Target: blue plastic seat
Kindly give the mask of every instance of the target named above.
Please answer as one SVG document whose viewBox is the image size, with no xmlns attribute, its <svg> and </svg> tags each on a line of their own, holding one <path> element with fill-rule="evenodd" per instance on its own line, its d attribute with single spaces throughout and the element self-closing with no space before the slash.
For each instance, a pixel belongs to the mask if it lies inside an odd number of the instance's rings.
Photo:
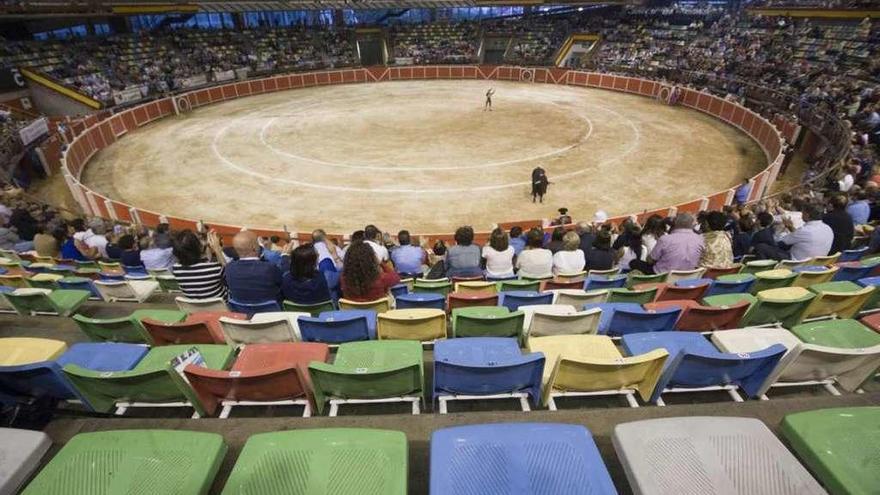
<svg viewBox="0 0 880 495">
<path fill-rule="evenodd" d="M 396 309 L 427 308 L 446 310 L 446 298 L 443 294 L 427 292 L 415 292 L 396 296 Z"/>
<path fill-rule="evenodd" d="M 339 314 L 328 315 L 328 313 L 347 313 L 351 311 L 335 311 L 321 314 L 317 317 L 298 317 L 298 323 L 302 340 L 308 342 L 320 342 L 330 344 L 338 344 L 346 342 L 358 341 L 375 339 L 375 333 L 371 337 L 369 324 L 370 316 L 363 314 Z M 361 313 L 359 310 L 354 312 Z"/>
<path fill-rule="evenodd" d="M 101 281 L 122 281 L 126 279 L 126 273 L 119 273 L 101 272 L 99 275 Z M 146 276 L 149 277 L 149 275 Z"/>
<path fill-rule="evenodd" d="M 715 279 L 711 287 L 706 292 L 703 297 L 706 297 L 714 295 L 740 293 L 749 293 L 750 290 L 756 279 L 752 274 L 746 280 L 740 281 L 728 281 Z"/>
<path fill-rule="evenodd" d="M 555 293 L 549 292 L 521 291 L 504 291 L 499 293 L 499 306 L 507 307 L 512 312 L 517 311 L 520 306 L 546 304 L 551 304 Z"/>
<path fill-rule="evenodd" d="M 430 460 L 430 495 L 529 495 L 548 494 L 583 495 L 617 495 L 616 490 L 589 430 L 581 425 L 546 423 L 501 423 L 461 426 L 439 429 L 432 434 Z"/>
<path fill-rule="evenodd" d="M 589 275 L 586 280 L 584 290 L 588 291 L 601 289 L 624 288 L 627 280 L 627 275 L 616 275 L 612 276 L 596 275 Z"/>
<path fill-rule="evenodd" d="M 92 280 L 87 278 L 74 277 L 73 279 L 65 278 L 58 280 L 58 285 L 60 289 L 75 290 L 83 290 L 88 291 L 92 294 L 89 299 L 96 300 L 100 300 L 102 299 L 100 294 L 92 282 Z"/>
<path fill-rule="evenodd" d="M 24 365 L 0 367 L 0 400 L 13 402 L 35 398 L 48 398 L 61 400 L 78 399 L 89 409 L 93 409 L 89 403 L 81 396 L 61 369 L 68 364 L 75 364 L 84 368 L 96 371 L 124 371 L 132 369 L 150 349 L 144 345 L 117 343 L 79 343 L 73 345 L 55 361 L 46 361 Z"/>
<path fill-rule="evenodd" d="M 614 308 L 606 329 L 606 334 L 610 336 L 620 336 L 631 333 L 670 331 L 674 330 L 677 321 L 682 311 L 682 307 L 672 307 L 654 310 L 647 310 L 640 306 L 634 307 L 622 307 Z"/>
<path fill-rule="evenodd" d="M 249 318 L 257 313 L 270 312 L 279 312 L 283 310 L 277 301 L 265 301 L 257 303 L 243 303 L 235 301 L 230 298 L 227 303 L 230 311 L 240 313 L 246 314 Z"/>
<path fill-rule="evenodd" d="M 489 395 L 522 392 L 527 393 L 536 407 L 540 403 L 542 376 L 546 359 L 542 353 L 532 353 L 523 355 L 515 338 L 491 337 L 471 337 L 436 341 L 434 348 L 434 383 L 433 396 L 435 400 L 442 395 Z M 445 412 L 445 408 L 441 407 L 441 412 Z"/>
<path fill-rule="evenodd" d="M 676 287 L 690 288 L 697 287 L 705 285 L 709 285 L 711 290 L 711 286 L 715 281 L 714 279 L 704 278 L 694 278 L 690 279 L 684 279 L 678 280 L 673 283 Z"/>
<path fill-rule="evenodd" d="M 126 275 L 143 276 L 149 276 L 149 274 L 146 270 L 144 266 L 140 265 L 141 266 L 129 266 L 123 265 L 122 268 Z"/>
<path fill-rule="evenodd" d="M 324 320 L 331 319 L 343 319 L 355 317 L 366 317 L 369 335 L 371 340 L 375 340 L 377 337 L 377 312 L 372 310 L 338 310 L 321 312 L 317 317 Z"/>
<path fill-rule="evenodd" d="M 597 334 L 605 335 L 607 334 L 615 311 L 619 309 L 623 310 L 636 311 L 641 310 L 642 306 L 636 303 L 591 303 L 583 305 L 583 310 L 589 310 L 594 308 L 598 308 L 602 310 L 597 330 Z"/>
<path fill-rule="evenodd" d="M 848 250 L 844 250 L 841 254 L 842 255 L 838 258 L 838 262 L 846 262 L 857 261 L 861 259 L 868 251 L 869 249 L 868 245 L 860 248 Z"/>
<path fill-rule="evenodd" d="M 405 284 L 398 284 L 391 287 L 390 290 L 391 295 L 395 298 L 399 297 L 408 293 L 409 293 L 409 287 Z"/>
<path fill-rule="evenodd" d="M 701 334 L 688 332 L 654 332 L 623 335 L 621 341 L 623 348 L 631 355 L 643 354 L 655 349 L 666 349 L 670 354 L 651 400 L 657 403 L 665 389 L 684 388 L 722 387 L 728 385 L 738 386 L 750 397 L 755 397 L 786 351 L 785 345 L 775 344 L 759 351 L 750 353 L 725 353 L 720 351 Z M 736 398 L 735 391 L 731 395 Z"/>
<path fill-rule="evenodd" d="M 873 266 L 867 266 L 859 265 L 855 266 L 839 265 L 839 269 L 832 279 L 832 281 L 849 281 L 856 282 L 861 279 L 867 278 L 874 268 Z M 819 268 L 828 269 L 823 267 Z"/>
</svg>

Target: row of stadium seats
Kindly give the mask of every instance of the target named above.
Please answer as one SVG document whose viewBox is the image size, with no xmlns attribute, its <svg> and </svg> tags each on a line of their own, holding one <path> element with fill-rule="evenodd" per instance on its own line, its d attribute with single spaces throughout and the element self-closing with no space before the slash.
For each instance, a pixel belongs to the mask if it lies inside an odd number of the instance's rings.
<svg viewBox="0 0 880 495">
<path fill-rule="evenodd" d="M 880 406 L 806 411 L 784 416 L 781 433 L 794 452 L 794 456 L 764 423 L 756 419 L 729 417 L 674 417 L 617 424 L 612 435 L 614 449 L 634 494 L 702 493 L 768 493 L 787 495 L 872 493 L 880 483 L 880 471 L 873 469 L 880 432 Z M 430 494 L 484 495 L 522 493 L 617 495 L 617 490 L 590 431 L 585 426 L 554 423 L 507 423 L 448 427 L 435 431 L 430 438 Z M 406 435 L 400 431 L 348 428 L 331 428 L 253 434 L 244 445 L 223 488 L 222 494 L 316 494 L 401 495 L 409 493 L 409 453 Z M 82 433 L 73 437 L 23 490 L 23 495 L 37 495 L 150 492 L 204 494 L 211 488 L 229 448 L 221 435 L 181 430 L 122 430 Z M 28 479 L 52 443 L 44 433 L 4 429 L 0 438 L 0 453 L 9 465 L 0 475 L 0 489 L 14 491 Z"/>
</svg>

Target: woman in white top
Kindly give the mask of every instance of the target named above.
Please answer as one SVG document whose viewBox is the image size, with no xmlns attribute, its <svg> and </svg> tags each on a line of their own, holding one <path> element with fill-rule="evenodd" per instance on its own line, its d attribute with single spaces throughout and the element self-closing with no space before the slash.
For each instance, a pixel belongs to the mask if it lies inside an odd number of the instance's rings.
<svg viewBox="0 0 880 495">
<path fill-rule="evenodd" d="M 485 269 L 485 274 L 487 278 L 494 278 L 498 279 L 507 278 L 511 278 L 514 276 L 513 261 L 515 254 L 513 247 L 509 245 L 509 236 L 501 229 L 497 228 L 492 231 L 489 241 L 489 244 L 484 246 L 482 250 L 482 257 L 486 260 Z"/>
<path fill-rule="evenodd" d="M 550 250 L 543 248 L 543 232 L 537 228 L 533 228 L 528 232 L 526 240 L 526 249 L 517 256 L 516 266 L 519 277 L 535 278 L 535 279 L 552 277 L 553 261 L 553 255 Z"/>
<path fill-rule="evenodd" d="M 569 231 L 564 235 L 562 249 L 553 255 L 553 273 L 557 275 L 576 274 L 583 271 L 585 264 L 585 253 L 580 248 L 580 237 L 573 231 Z"/>
</svg>

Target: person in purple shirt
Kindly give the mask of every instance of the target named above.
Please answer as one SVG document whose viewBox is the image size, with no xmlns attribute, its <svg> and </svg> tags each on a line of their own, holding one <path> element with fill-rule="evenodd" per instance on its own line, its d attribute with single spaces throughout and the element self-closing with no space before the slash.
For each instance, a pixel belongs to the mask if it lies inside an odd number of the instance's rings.
<svg viewBox="0 0 880 495">
<path fill-rule="evenodd" d="M 643 262 L 639 260 L 633 260 L 630 265 L 632 268 L 648 274 L 657 274 L 677 270 L 693 270 L 698 266 L 704 246 L 703 237 L 693 231 L 695 221 L 693 215 L 686 213 L 679 213 L 674 220 L 671 232 L 659 238 L 655 246 L 649 255 L 648 262 Z"/>
</svg>

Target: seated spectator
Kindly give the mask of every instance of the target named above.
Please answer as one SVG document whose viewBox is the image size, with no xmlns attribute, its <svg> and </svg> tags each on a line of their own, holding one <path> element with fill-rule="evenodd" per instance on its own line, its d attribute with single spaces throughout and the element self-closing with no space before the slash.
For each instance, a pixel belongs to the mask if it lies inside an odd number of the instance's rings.
<svg viewBox="0 0 880 495">
<path fill-rule="evenodd" d="M 13 227 L 20 240 L 15 246 L 15 250 L 20 252 L 34 250 L 33 242 L 37 229 L 37 220 L 33 217 L 28 209 L 26 204 L 23 204 L 14 209 L 8 221 L 9 225 Z"/>
<path fill-rule="evenodd" d="M 654 248 L 649 254 L 647 263 L 635 260 L 630 263 L 630 267 L 647 274 L 664 273 L 673 270 L 693 270 L 699 265 L 701 253 L 704 247 L 703 237 L 693 231 L 695 221 L 693 215 L 686 213 L 678 213 L 673 221 L 673 227 L 671 232 L 659 238 Z"/>
<path fill-rule="evenodd" d="M 312 244 L 318 255 L 318 264 L 319 268 L 326 259 L 328 264 L 332 263 L 336 270 L 342 270 L 342 262 L 344 253 L 335 243 L 327 239 L 326 232 L 321 229 L 317 229 L 312 232 Z"/>
<path fill-rule="evenodd" d="M 233 237 L 233 247 L 239 258 L 226 265 L 225 278 L 229 299 L 235 302 L 247 304 L 254 304 L 281 300 L 282 273 L 278 267 L 273 263 L 259 259 L 259 246 L 257 237 L 252 231 L 241 231 Z"/>
<path fill-rule="evenodd" d="M 654 214 L 647 219 L 642 230 L 642 242 L 645 249 L 644 254 L 641 258 L 646 258 L 656 245 L 658 239 L 667 233 L 665 220 L 661 215 Z"/>
<path fill-rule="evenodd" d="M 760 259 L 771 259 L 780 260 L 784 259 L 803 260 L 815 257 L 828 255 L 833 244 L 834 234 L 831 228 L 821 220 L 822 216 L 822 211 L 820 207 L 814 204 L 809 204 L 804 207 L 803 212 L 804 225 L 796 230 L 789 219 L 784 219 L 783 223 L 785 228 L 789 233 L 783 237 L 777 245 L 759 244 L 755 246 L 756 253 Z"/>
<path fill-rule="evenodd" d="M 563 237 L 562 249 L 553 255 L 553 273 L 556 275 L 575 274 L 583 271 L 586 263 L 585 258 L 585 253 L 580 250 L 580 238 L 577 233 L 573 231 L 569 231 Z"/>
<path fill-rule="evenodd" d="M 448 249 L 446 260 L 446 277 L 466 277 L 483 276 L 481 265 L 482 256 L 479 246 L 473 244 L 474 232 L 470 226 L 464 226 L 457 229 L 454 237 L 457 244 Z"/>
<path fill-rule="evenodd" d="M 132 234 L 125 234 L 120 237 L 117 243 L 118 247 L 121 251 L 119 260 L 122 266 L 133 267 L 139 267 L 143 268 L 143 264 L 140 255 L 139 245 Z"/>
<path fill-rule="evenodd" d="M 537 228 L 533 228 L 528 233 L 526 237 L 526 249 L 517 257 L 516 264 L 518 271 L 518 275 L 522 278 L 532 278 L 536 279 L 552 277 L 553 261 L 553 254 L 547 249 L 543 249 L 543 232 Z"/>
<path fill-rule="evenodd" d="M 526 241 L 523 236 L 522 228 L 518 226 L 515 226 L 510 229 L 509 236 L 509 244 L 514 250 L 515 255 L 517 256 L 525 249 Z"/>
<path fill-rule="evenodd" d="M 564 227 L 558 226 L 552 232 L 550 241 L 547 245 L 546 248 L 550 250 L 554 254 L 559 251 L 563 249 L 563 238 L 566 232 Z"/>
<path fill-rule="evenodd" d="M 227 296 L 227 290 L 224 278 L 224 268 L 225 262 L 217 235 L 213 230 L 207 234 L 207 245 L 203 245 L 197 234 L 188 229 L 182 231 L 174 233 L 171 238 L 173 254 L 177 261 L 172 267 L 172 272 L 184 296 L 195 299 L 201 299 L 221 297 L 225 300 Z"/>
<path fill-rule="evenodd" d="M 625 241 L 621 247 L 616 249 L 619 254 L 618 263 L 619 266 L 628 268 L 633 260 L 646 261 L 648 250 L 644 243 L 644 231 L 635 223 L 625 224 L 625 230 L 612 245 L 612 249 L 619 245 L 620 239 Z"/>
<path fill-rule="evenodd" d="M 60 247 L 56 238 L 48 233 L 48 228 L 46 224 L 40 224 L 34 237 L 34 249 L 39 256 L 47 256 L 57 258 L 60 254 Z"/>
<path fill-rule="evenodd" d="M 707 229 L 703 234 L 703 249 L 700 255 L 699 262 L 699 267 L 710 267 L 727 268 L 733 265 L 733 250 L 731 237 L 729 232 L 725 228 L 727 221 L 726 215 L 719 211 L 711 211 L 706 216 L 706 221 L 705 225 Z"/>
<path fill-rule="evenodd" d="M 315 304 L 331 300 L 330 290 L 325 277 L 318 269 L 318 253 L 311 243 L 297 247 L 292 251 L 290 269 L 282 278 L 282 291 L 284 299 L 299 304 Z"/>
<path fill-rule="evenodd" d="M 847 200 L 846 196 L 842 194 L 835 194 L 830 201 L 831 210 L 823 216 L 822 221 L 831 228 L 833 235 L 833 241 L 829 253 L 841 252 L 850 248 L 854 234 L 856 224 L 848 211 Z"/>
<path fill-rule="evenodd" d="M 398 234 L 398 238 L 399 246 L 393 249 L 390 253 L 391 260 L 394 264 L 396 271 L 404 277 L 420 277 L 423 273 L 423 266 L 427 261 L 426 251 L 419 246 L 412 245 L 409 231 L 405 230 L 401 230 Z"/>
<path fill-rule="evenodd" d="M 732 245 L 734 260 L 740 259 L 750 252 L 752 239 L 755 227 L 755 219 L 750 215 L 742 215 L 737 222 L 737 228 L 733 236 Z"/>
<path fill-rule="evenodd" d="M 108 258 L 106 249 L 108 242 L 106 235 L 106 225 L 103 220 L 95 218 L 88 224 L 93 234 L 84 241 L 87 246 L 95 250 L 95 257 L 100 258 Z"/>
<path fill-rule="evenodd" d="M 77 242 L 73 236 L 75 228 L 64 225 L 56 228 L 53 232 L 53 237 L 55 237 L 60 247 L 60 254 L 62 259 L 68 260 L 85 261 L 90 260 L 78 249 Z M 79 242 L 80 247 L 86 247 L 83 243 Z"/>
<path fill-rule="evenodd" d="M 375 250 L 366 242 L 357 242 L 349 246 L 346 253 L 341 281 L 341 286 L 344 298 L 362 302 L 377 300 L 386 297 L 391 287 L 399 283 L 400 278 L 389 261 L 381 262 L 377 259 Z"/>
<path fill-rule="evenodd" d="M 502 229 L 496 228 L 491 233 L 488 245 L 484 246 L 482 250 L 482 256 L 485 260 L 486 264 L 485 274 L 487 278 L 494 278 L 498 279 L 514 277 L 513 260 L 515 256 L 514 248 L 510 244 L 508 236 Z"/>
<path fill-rule="evenodd" d="M 759 244 L 774 244 L 775 228 L 775 219 L 773 215 L 766 211 L 763 211 L 757 214 L 758 225 L 758 229 L 754 234 L 751 241 L 752 251 L 754 247 Z M 844 199 L 844 205 L 846 200 Z"/>
<path fill-rule="evenodd" d="M 601 228 L 598 232 L 591 248 L 585 255 L 585 268 L 587 271 L 592 270 L 609 270 L 613 268 L 615 263 L 615 258 L 611 240 L 611 232 L 609 228 Z"/>
<path fill-rule="evenodd" d="M 157 244 L 166 240 L 170 241 L 170 239 L 163 236 L 157 236 L 155 234 L 146 236 L 140 240 L 140 258 L 145 269 L 150 270 L 171 270 L 176 261 L 173 254 L 173 248 L 169 246 L 167 247 L 161 247 Z"/>
<path fill-rule="evenodd" d="M 445 242 L 441 240 L 437 240 L 434 244 L 431 251 L 428 252 L 428 263 L 430 267 L 428 272 L 424 276 L 425 279 L 433 280 L 445 278 L 446 269 L 445 264 L 447 249 Z"/>
<path fill-rule="evenodd" d="M 374 250 L 375 254 L 380 262 L 385 262 L 390 260 L 389 251 L 384 245 L 382 233 L 375 225 L 367 225 L 363 232 L 365 242 Z M 353 238 L 351 242 L 355 242 Z"/>
<path fill-rule="evenodd" d="M 868 223 L 870 212 L 870 207 L 867 196 L 863 189 L 854 187 L 851 193 L 852 200 L 846 208 L 846 211 L 850 216 L 854 225 L 863 225 Z"/>
<path fill-rule="evenodd" d="M 575 227 L 575 231 L 578 235 L 580 239 L 579 248 L 582 252 L 586 253 L 592 246 L 592 243 L 595 238 L 592 226 L 589 222 L 580 221 Z"/>
</svg>

